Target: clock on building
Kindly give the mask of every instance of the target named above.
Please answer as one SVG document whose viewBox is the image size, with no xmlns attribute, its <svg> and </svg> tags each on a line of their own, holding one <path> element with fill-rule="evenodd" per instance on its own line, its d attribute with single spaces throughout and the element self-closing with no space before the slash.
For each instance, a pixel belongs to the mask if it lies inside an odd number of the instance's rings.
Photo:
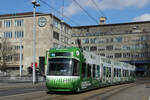
<svg viewBox="0 0 150 100">
<path fill-rule="evenodd" d="M 38 23 L 40 27 L 44 27 L 46 25 L 47 21 L 45 17 L 41 17 L 38 19 Z"/>
</svg>

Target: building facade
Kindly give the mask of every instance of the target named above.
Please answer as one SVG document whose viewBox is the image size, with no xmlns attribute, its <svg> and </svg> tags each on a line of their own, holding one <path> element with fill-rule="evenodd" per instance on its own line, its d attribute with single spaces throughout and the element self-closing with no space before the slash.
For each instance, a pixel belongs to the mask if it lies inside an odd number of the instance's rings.
<svg viewBox="0 0 150 100">
<path fill-rule="evenodd" d="M 40 67 L 39 62 L 40 64 L 40 58 L 44 57 L 46 50 L 51 48 L 60 47 L 77 46 L 77 39 L 81 39 L 81 45 L 84 50 L 94 52 L 99 55 L 108 57 L 108 58 L 124 62 L 130 63 L 136 65 L 137 69 L 138 75 L 150 75 L 150 21 L 142 22 L 121 23 L 119 24 L 106 24 L 106 18 L 104 17 L 100 18 L 100 22 L 103 24 L 98 25 L 84 26 L 80 26 L 72 27 L 51 14 L 36 13 L 36 58 L 37 66 Z M 0 39 L 7 39 L 15 51 L 13 55 L 10 55 L 6 58 L 9 59 L 7 63 L 9 68 L 19 70 L 20 60 L 20 54 L 22 58 L 22 64 L 23 70 L 27 71 L 27 67 L 31 67 L 33 60 L 33 12 L 28 12 L 26 13 L 11 14 L 5 15 L 0 15 Z"/>
<path fill-rule="evenodd" d="M 20 61 L 20 53 L 22 56 L 22 64 L 23 70 L 27 71 L 27 68 L 31 66 L 33 59 L 33 15 L 32 11 L 27 13 L 10 14 L 6 15 L 0 15 L 0 37 L 8 40 L 11 44 L 11 45 L 15 50 L 15 54 L 9 56 L 8 58 L 10 58 L 8 62 L 7 61 L 8 66 L 7 67 L 9 68 L 18 70 L 19 69 Z M 71 30 L 72 28 L 67 24 L 61 21 L 61 20 L 50 14 L 48 14 L 36 13 L 36 58 L 37 66 L 39 66 L 39 59 L 40 57 L 44 57 L 45 55 L 46 50 L 47 50 L 54 47 L 65 47 L 70 46 L 71 33 L 72 31 Z"/>
<path fill-rule="evenodd" d="M 72 39 L 74 40 L 73 44 L 78 47 L 77 43 L 77 39 L 79 39 L 81 40 L 81 44 L 83 49 L 89 51 L 94 52 L 99 55 L 104 56 L 105 56 L 108 58 L 113 59 L 119 61 L 125 62 L 136 65 L 137 69 L 136 68 L 137 74 L 137 75 L 141 76 L 145 75 L 149 75 L 150 65 L 149 66 L 150 60 L 150 35 L 150 22 L 134 22 L 130 23 L 112 24 L 104 24 L 89 26 L 81 26 L 73 27 L 72 33 Z"/>
</svg>

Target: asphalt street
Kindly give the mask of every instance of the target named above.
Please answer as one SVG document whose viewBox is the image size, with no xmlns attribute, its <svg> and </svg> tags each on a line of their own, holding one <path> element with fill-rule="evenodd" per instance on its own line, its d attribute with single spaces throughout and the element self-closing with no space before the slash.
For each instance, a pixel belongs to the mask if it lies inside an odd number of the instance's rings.
<svg viewBox="0 0 150 100">
<path fill-rule="evenodd" d="M 140 84 L 133 87 L 127 89 L 118 93 L 112 95 L 105 99 L 106 100 L 150 100 L 150 83 L 146 83 L 144 84 Z"/>
<path fill-rule="evenodd" d="M 2 97 L 3 96 L 7 96 L 19 94 L 27 93 L 39 91 L 43 91 L 47 89 L 46 88 L 45 86 L 37 86 L 35 87 L 31 87 L 21 88 L 17 88 L 2 90 L 0 90 L 0 96 Z"/>
<path fill-rule="evenodd" d="M 55 92 L 53 93 L 49 92 L 51 93 L 46 92 L 47 90 L 45 86 L 45 83 L 33 85 L 32 83 L 15 83 L 11 84 L 11 83 L 4 84 L 0 84 L 0 100 L 38 100 L 150 100 L 150 80 L 144 79 L 146 80 L 137 80 L 137 82 L 128 84 L 124 84 L 107 87 L 101 88 L 94 90 L 84 92 L 76 94 L 69 94 L 65 93 L 65 94 Z"/>
</svg>

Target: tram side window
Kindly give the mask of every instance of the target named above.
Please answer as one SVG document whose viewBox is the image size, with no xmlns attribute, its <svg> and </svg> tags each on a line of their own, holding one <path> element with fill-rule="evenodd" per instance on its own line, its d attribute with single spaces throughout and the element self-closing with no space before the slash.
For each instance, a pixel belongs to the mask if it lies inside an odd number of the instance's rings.
<svg viewBox="0 0 150 100">
<path fill-rule="evenodd" d="M 127 69 L 127 78 L 129 75 L 129 71 Z"/>
<path fill-rule="evenodd" d="M 134 71 L 131 71 L 131 74 L 130 74 L 132 78 L 134 75 Z"/>
<path fill-rule="evenodd" d="M 97 65 L 97 70 L 96 74 L 97 72 L 97 77 L 100 77 L 100 67 L 101 66 Z"/>
<path fill-rule="evenodd" d="M 111 67 L 109 67 L 109 77 L 111 77 Z"/>
<path fill-rule="evenodd" d="M 127 77 L 127 70 L 124 70 L 124 76 Z"/>
<path fill-rule="evenodd" d="M 126 75 L 125 75 L 127 78 L 127 69 L 125 72 Z"/>
<path fill-rule="evenodd" d="M 103 67 L 103 75 L 105 78 L 106 74 L 106 67 Z"/>
<path fill-rule="evenodd" d="M 106 67 L 106 77 L 109 77 L 109 69 L 110 68 Z"/>
<path fill-rule="evenodd" d="M 132 77 L 132 71 L 130 71 L 130 77 Z"/>
<path fill-rule="evenodd" d="M 85 78 L 86 76 L 86 63 L 82 63 L 82 78 Z"/>
<path fill-rule="evenodd" d="M 131 71 L 129 69 L 129 74 L 128 74 L 130 78 L 131 76 Z"/>
<path fill-rule="evenodd" d="M 91 65 L 88 64 L 88 77 L 91 77 Z"/>
<path fill-rule="evenodd" d="M 123 77 L 125 77 L 125 70 L 123 70 Z"/>
<path fill-rule="evenodd" d="M 93 76 L 94 78 L 96 74 L 95 73 L 96 71 L 95 64 L 93 64 Z"/>
<path fill-rule="evenodd" d="M 121 69 L 119 69 L 119 77 L 121 77 Z"/>
<path fill-rule="evenodd" d="M 116 77 L 116 68 L 114 68 L 114 77 Z"/>
<path fill-rule="evenodd" d="M 79 76 L 80 71 L 79 70 L 79 61 L 75 60 L 74 59 L 74 63 L 73 67 L 74 65 L 73 70 L 73 76 Z"/>
</svg>

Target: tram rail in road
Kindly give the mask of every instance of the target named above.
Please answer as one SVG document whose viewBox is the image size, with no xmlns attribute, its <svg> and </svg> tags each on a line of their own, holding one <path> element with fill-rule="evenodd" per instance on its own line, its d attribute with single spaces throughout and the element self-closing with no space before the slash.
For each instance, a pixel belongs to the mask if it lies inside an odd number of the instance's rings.
<svg viewBox="0 0 150 100">
<path fill-rule="evenodd" d="M 30 88 L 24 89 L 20 88 L 20 90 L 16 89 L 8 91 L 8 92 L 12 92 L 18 90 L 19 93 L 13 92 L 15 93 L 11 94 L 7 93 L 7 91 L 3 91 L 3 92 L 7 94 L 3 95 L 5 94 L 1 95 L 2 91 L 1 90 L 0 93 L 0 100 L 21 100 L 19 99 L 24 100 L 106 100 L 112 96 L 113 96 L 122 92 L 131 88 L 132 87 L 138 86 L 137 87 L 143 84 L 147 84 L 145 85 L 146 87 L 144 88 L 149 88 L 150 81 L 144 82 L 138 82 L 127 84 L 116 85 L 114 86 L 105 87 L 93 90 L 83 92 L 79 93 L 74 93 L 76 94 L 71 93 L 55 92 L 45 92 L 48 90 L 43 86 L 44 87 L 40 86 L 35 88 L 28 87 Z M 146 100 L 148 100 L 149 96 L 148 98 L 146 94 Z"/>
<path fill-rule="evenodd" d="M 73 94 L 71 93 L 67 94 L 69 93 L 51 92 L 47 92 L 44 90 L 42 90 L 38 89 L 40 90 L 29 88 L 24 90 L 22 89 L 23 90 L 18 90 L 18 92 L 14 92 L 14 94 L 10 95 L 8 95 L 8 93 L 4 95 L 5 94 L 1 95 L 0 100 L 20 100 L 21 97 L 21 100 L 50 100 L 48 99 L 53 100 L 75 100 L 73 99 L 78 100 L 94 100 L 93 98 L 97 98 L 97 96 L 104 97 L 110 95 L 111 92 L 114 93 L 118 91 L 120 91 L 120 89 L 124 89 L 135 85 L 135 83 L 131 83 L 129 84 L 125 84 L 113 86 L 107 87 L 102 88 L 89 91 Z M 12 89 L 11 92 L 13 92 Z M 1 90 L 0 93 L 2 92 Z M 6 93 L 5 91 L 4 93 Z M 96 100 L 98 99 L 94 99 Z M 19 92 L 21 93 L 18 93 Z"/>
</svg>

